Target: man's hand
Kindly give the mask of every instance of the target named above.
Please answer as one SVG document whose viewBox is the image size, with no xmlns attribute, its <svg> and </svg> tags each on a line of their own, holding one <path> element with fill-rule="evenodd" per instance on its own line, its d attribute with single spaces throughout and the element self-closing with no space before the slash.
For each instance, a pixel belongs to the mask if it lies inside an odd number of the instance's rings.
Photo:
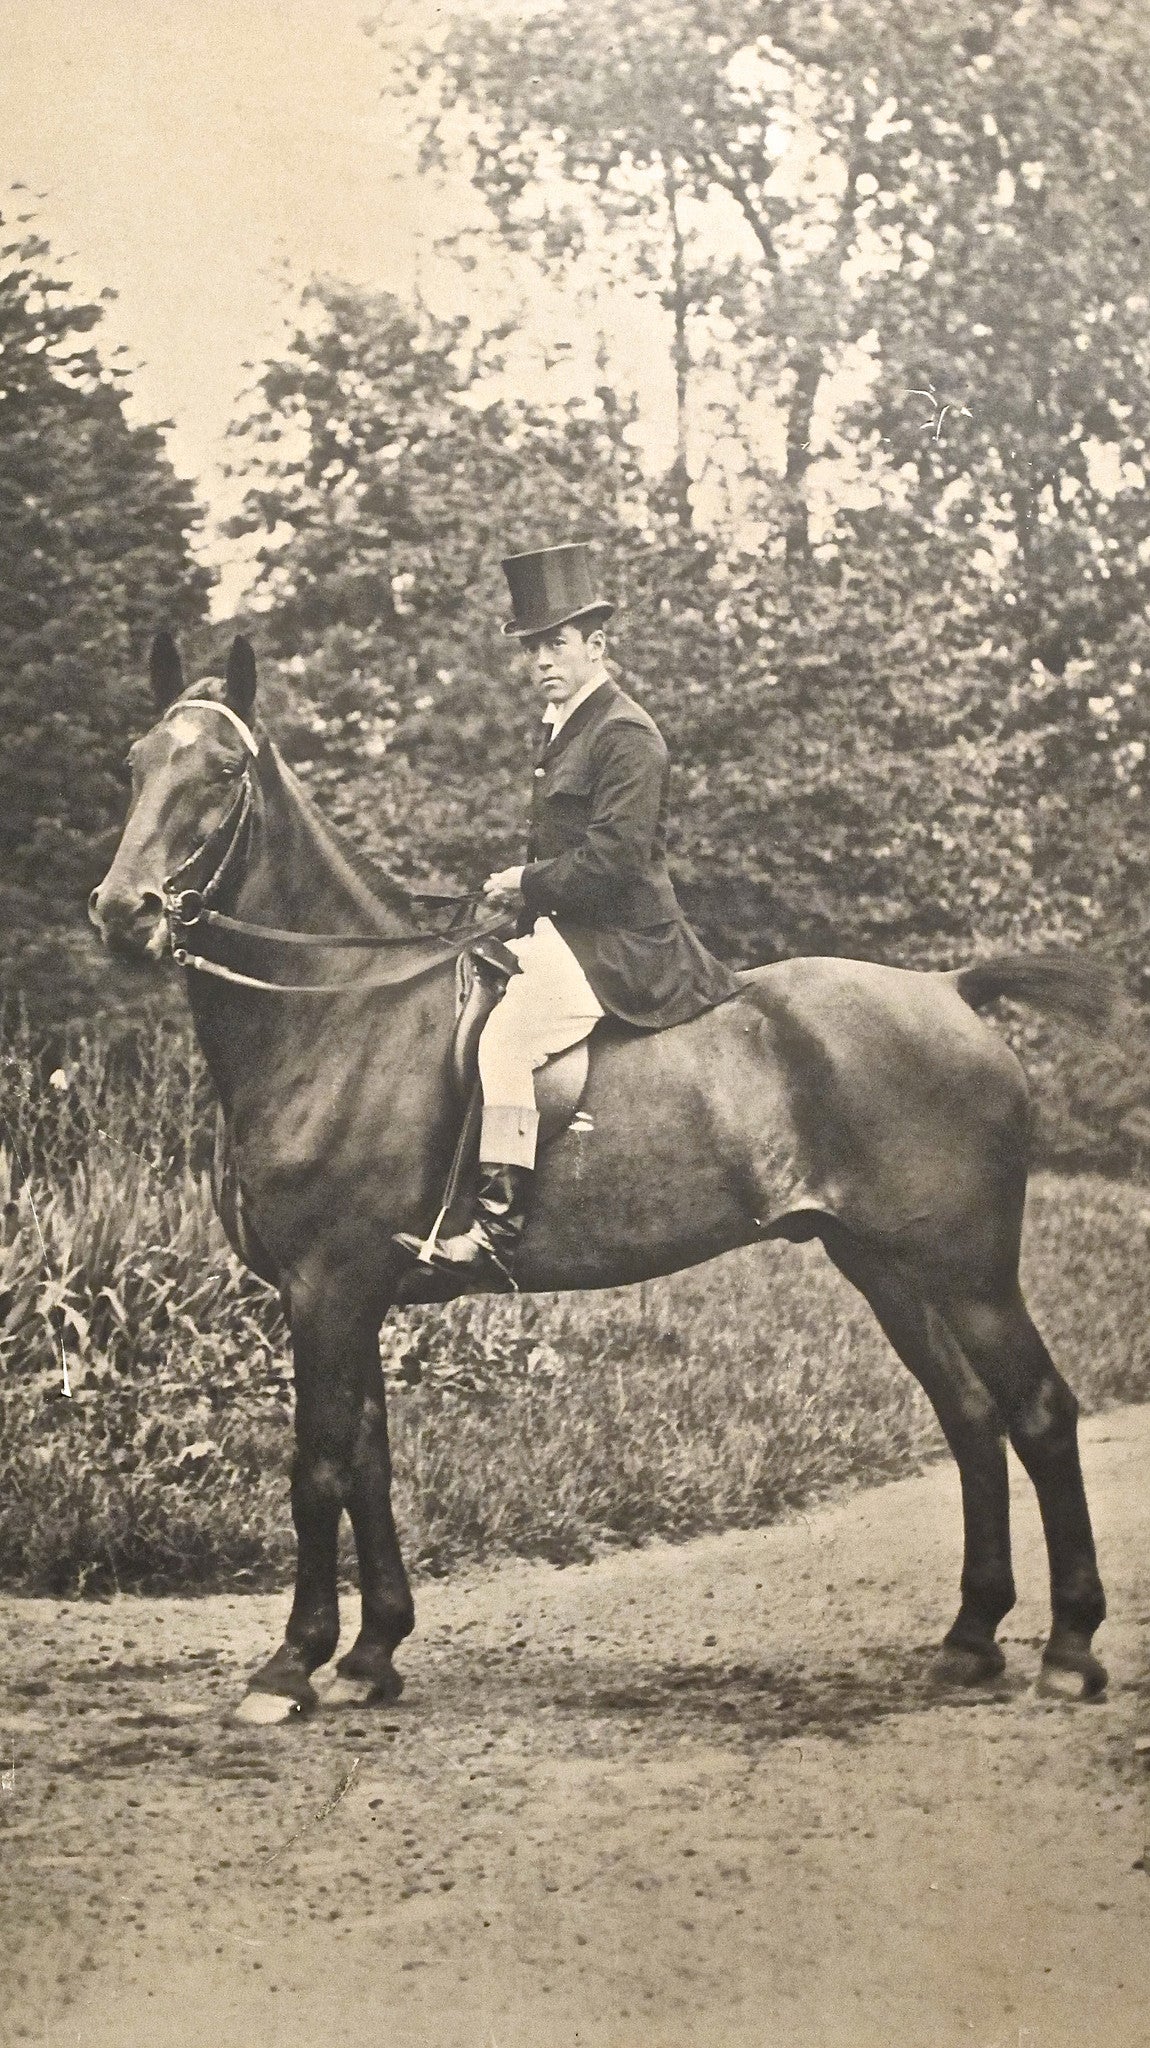
<svg viewBox="0 0 1150 2048">
<path fill-rule="evenodd" d="M 488 898 L 508 898 L 518 895 L 524 870 L 523 865 L 506 869 L 489 876 L 483 885 L 483 895 Z"/>
</svg>

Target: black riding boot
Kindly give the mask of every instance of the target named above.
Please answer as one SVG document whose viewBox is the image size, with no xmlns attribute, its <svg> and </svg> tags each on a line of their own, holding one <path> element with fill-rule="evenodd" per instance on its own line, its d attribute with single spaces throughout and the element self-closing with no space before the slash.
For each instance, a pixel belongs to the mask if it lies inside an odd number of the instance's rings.
<svg viewBox="0 0 1150 2048">
<path fill-rule="evenodd" d="M 435 1243 L 428 1258 L 422 1258 L 423 1240 L 411 1233 L 398 1234 L 393 1241 L 436 1273 L 457 1280 L 462 1293 L 472 1280 L 488 1283 L 496 1276 L 500 1291 L 516 1291 L 511 1268 L 525 1226 L 527 1197 L 532 1171 L 526 1167 L 503 1164 L 480 1164 L 475 1218 L 467 1231 Z"/>
</svg>

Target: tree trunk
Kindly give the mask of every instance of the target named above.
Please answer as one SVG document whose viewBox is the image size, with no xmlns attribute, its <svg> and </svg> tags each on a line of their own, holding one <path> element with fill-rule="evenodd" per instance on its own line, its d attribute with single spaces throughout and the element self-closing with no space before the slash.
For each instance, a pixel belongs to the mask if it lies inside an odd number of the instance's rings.
<svg viewBox="0 0 1150 2048">
<path fill-rule="evenodd" d="M 668 480 L 672 498 L 684 533 L 691 532 L 693 521 L 687 451 L 687 412 L 691 361 L 687 327 L 689 292 L 686 274 L 684 242 L 677 209 L 677 183 L 673 163 L 665 157 L 663 167 L 671 246 L 671 308 L 673 319 L 673 360 L 676 396 L 676 431 L 675 452 Z"/>
<path fill-rule="evenodd" d="M 823 351 L 815 345 L 799 355 L 794 364 L 795 382 L 788 413 L 786 463 L 784 481 L 786 497 L 785 534 L 787 560 L 805 563 L 810 553 L 809 516 L 801 485 L 812 458 L 810 446 L 814 404 L 823 369 Z"/>
</svg>

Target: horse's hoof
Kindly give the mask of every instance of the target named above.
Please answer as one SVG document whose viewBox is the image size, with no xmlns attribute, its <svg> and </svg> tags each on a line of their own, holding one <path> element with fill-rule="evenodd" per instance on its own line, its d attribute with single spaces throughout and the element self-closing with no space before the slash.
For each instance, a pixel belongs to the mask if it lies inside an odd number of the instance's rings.
<svg viewBox="0 0 1150 2048">
<path fill-rule="evenodd" d="M 353 1651 L 337 1667 L 334 1675 L 323 1691 L 324 1706 L 374 1707 L 393 1703 L 399 1699 L 404 1689 L 404 1680 L 389 1662 L 369 1663 L 366 1668 L 358 1669 Z"/>
<path fill-rule="evenodd" d="M 254 1689 L 248 1691 L 233 1711 L 229 1718 L 234 1725 L 264 1727 L 272 1726 L 303 1718 L 311 1709 L 307 1701 L 285 1695 Z"/>
<path fill-rule="evenodd" d="M 399 1698 L 404 1686 L 396 1673 L 392 1683 L 382 1684 L 369 1680 L 337 1675 L 323 1693 L 323 1706 L 328 1707 L 370 1708 L 392 1703 Z"/>
<path fill-rule="evenodd" d="M 969 1688 L 994 1682 L 1004 1673 L 1006 1658 L 996 1642 L 978 1646 L 960 1643 L 944 1643 L 932 1663 L 930 1674 L 931 1683 L 938 1688 Z"/>
<path fill-rule="evenodd" d="M 1035 1689 L 1038 1698 L 1076 1701 L 1100 1699 L 1108 1686 L 1108 1672 L 1091 1651 L 1045 1653 Z"/>
</svg>

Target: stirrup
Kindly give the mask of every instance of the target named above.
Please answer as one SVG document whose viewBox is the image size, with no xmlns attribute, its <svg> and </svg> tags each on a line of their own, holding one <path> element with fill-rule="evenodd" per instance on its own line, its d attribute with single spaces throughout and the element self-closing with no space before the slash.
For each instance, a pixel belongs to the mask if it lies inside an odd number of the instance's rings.
<svg viewBox="0 0 1150 2048">
<path fill-rule="evenodd" d="M 413 1233 L 396 1233 L 391 1240 L 411 1261 L 413 1268 L 441 1280 L 454 1281 L 457 1294 L 472 1291 L 472 1283 L 477 1280 L 488 1284 L 474 1291 L 513 1293 L 519 1291 L 513 1275 L 482 1232 L 472 1227 L 443 1243 L 451 1243 L 466 1239 L 475 1249 L 475 1257 L 458 1259 L 448 1255 L 434 1233 L 424 1241 Z M 438 1230 L 442 1215 L 434 1228 Z"/>
</svg>

